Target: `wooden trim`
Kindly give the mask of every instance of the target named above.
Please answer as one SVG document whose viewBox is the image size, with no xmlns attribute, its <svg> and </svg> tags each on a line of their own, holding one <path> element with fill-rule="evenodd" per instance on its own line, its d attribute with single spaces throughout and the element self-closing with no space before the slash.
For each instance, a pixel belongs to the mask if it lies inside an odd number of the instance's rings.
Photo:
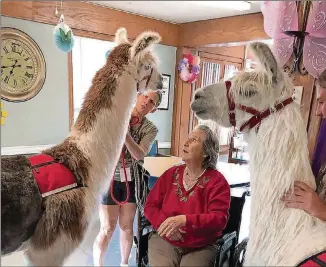
<svg viewBox="0 0 326 267">
<path fill-rule="evenodd" d="M 33 20 L 33 1 L 12 1 L 5 0 L 1 1 L 1 15 L 4 16 L 12 17 L 17 18 L 28 20 Z"/>
<path fill-rule="evenodd" d="M 175 73 L 175 87 L 174 91 L 173 112 L 172 128 L 171 139 L 171 155 L 176 156 L 180 155 L 179 154 L 178 152 L 180 137 L 181 114 L 182 106 L 181 108 L 182 103 L 181 100 L 183 87 L 182 86 L 182 81 L 179 77 L 179 73 L 177 68 L 176 66 Z M 176 56 L 177 62 L 179 61 L 182 56 L 182 48 L 178 48 L 176 52 Z"/>
<path fill-rule="evenodd" d="M 214 47 L 202 47 L 198 48 L 199 53 L 200 52 L 204 52 L 210 54 L 229 57 L 232 58 L 243 59 L 245 58 L 246 46 L 244 45 L 240 45 L 242 46 L 234 46 Z"/>
<path fill-rule="evenodd" d="M 114 36 L 104 34 L 93 32 L 86 31 L 77 29 L 73 29 L 75 30 L 73 31 L 75 36 L 83 37 L 92 39 L 96 39 L 106 41 L 114 42 Z M 130 38 L 129 38 L 129 40 L 134 40 Z"/>
<path fill-rule="evenodd" d="M 174 46 L 178 46 L 178 25 L 166 22 L 148 18 L 104 7 L 90 3 L 77 1 L 63 1 L 63 7 L 66 23 L 72 28 L 75 33 L 79 32 L 93 37 L 96 33 L 106 40 L 113 37 L 116 31 L 120 27 L 124 27 L 127 29 L 129 38 L 134 39 L 141 33 L 148 30 L 156 31 L 162 36 L 162 44 Z M 1 4 L 2 15 L 27 20 L 54 25 L 58 24 L 59 18 L 55 16 L 55 12 L 56 2 L 60 14 L 60 1 L 13 1 L 3 0 Z"/>
<path fill-rule="evenodd" d="M 232 65 L 241 66 L 243 65 L 243 61 L 242 59 L 236 60 L 233 58 L 227 59 L 225 56 L 225 59 L 220 58 L 220 59 L 212 57 L 200 56 L 202 62 L 203 61 L 207 62 L 216 63 L 222 65 Z"/>
<path fill-rule="evenodd" d="M 262 13 L 257 13 L 253 14 L 223 18 L 202 21 L 179 24 L 179 46 L 201 47 L 213 44 L 232 43 L 252 41 L 256 40 L 269 39 L 264 30 L 263 17 Z"/>
<path fill-rule="evenodd" d="M 308 146 L 310 158 L 312 159 L 313 153 L 314 153 L 317 142 L 318 137 L 320 130 L 321 122 L 321 118 L 320 116 L 316 116 L 317 100 L 317 90 L 314 83 L 312 97 L 310 107 L 310 111 L 307 128 L 308 142 Z"/>
<path fill-rule="evenodd" d="M 69 52 L 68 55 L 68 78 L 69 96 L 69 128 L 70 130 L 72 126 L 74 121 L 74 107 L 73 88 L 73 65 L 72 56 L 72 52 Z"/>
</svg>

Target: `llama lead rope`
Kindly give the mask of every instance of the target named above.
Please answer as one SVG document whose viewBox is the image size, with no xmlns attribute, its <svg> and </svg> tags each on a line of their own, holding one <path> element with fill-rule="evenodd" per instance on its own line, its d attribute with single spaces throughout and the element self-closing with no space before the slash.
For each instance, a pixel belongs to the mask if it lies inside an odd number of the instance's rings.
<svg viewBox="0 0 326 267">
<path fill-rule="evenodd" d="M 127 178 L 126 165 L 123 150 L 121 153 L 121 159 L 123 167 L 124 175 L 124 176 L 126 180 L 125 182 L 126 184 L 127 195 L 125 200 L 120 202 L 114 197 L 114 191 L 113 193 L 114 183 L 114 176 L 113 176 L 110 187 L 110 192 L 112 200 L 118 205 L 122 205 L 127 203 L 129 201 L 130 197 L 130 189 L 129 184 Z M 135 116 L 132 116 L 132 117 L 129 124 L 131 126 L 133 126 L 139 123 L 140 121 L 139 117 Z"/>
</svg>

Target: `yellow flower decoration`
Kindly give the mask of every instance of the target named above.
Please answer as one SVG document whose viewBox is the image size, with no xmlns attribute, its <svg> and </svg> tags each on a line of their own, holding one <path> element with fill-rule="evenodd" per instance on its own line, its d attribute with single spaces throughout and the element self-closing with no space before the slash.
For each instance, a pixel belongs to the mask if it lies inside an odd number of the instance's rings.
<svg viewBox="0 0 326 267">
<path fill-rule="evenodd" d="M 1 125 L 2 127 L 5 123 L 5 119 L 8 115 L 8 112 L 4 110 L 4 105 L 2 101 L 1 103 Z"/>
</svg>

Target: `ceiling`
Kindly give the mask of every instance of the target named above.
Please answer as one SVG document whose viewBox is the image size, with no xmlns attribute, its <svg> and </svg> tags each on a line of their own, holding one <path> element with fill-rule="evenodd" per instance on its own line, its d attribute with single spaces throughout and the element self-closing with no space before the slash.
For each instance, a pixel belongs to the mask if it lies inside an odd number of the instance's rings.
<svg viewBox="0 0 326 267">
<path fill-rule="evenodd" d="M 127 12 L 173 23 L 183 23 L 203 20 L 247 14 L 260 12 L 260 1 L 246 1 L 251 2 L 251 6 L 250 10 L 241 11 L 229 8 L 229 6 L 236 5 L 238 4 L 233 1 L 221 1 L 226 2 L 227 8 L 218 6 L 215 6 L 217 1 L 87 1 L 96 4 Z"/>
</svg>

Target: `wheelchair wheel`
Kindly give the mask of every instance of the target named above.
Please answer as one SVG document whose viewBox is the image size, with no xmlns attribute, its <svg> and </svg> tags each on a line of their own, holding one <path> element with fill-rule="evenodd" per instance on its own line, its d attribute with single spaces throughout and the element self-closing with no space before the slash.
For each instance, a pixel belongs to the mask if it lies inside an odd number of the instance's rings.
<svg viewBox="0 0 326 267">
<path fill-rule="evenodd" d="M 244 263 L 245 260 L 246 246 L 247 248 L 248 238 L 245 238 L 242 242 L 237 245 L 235 249 L 234 258 L 233 260 L 234 264 L 235 267 L 242 267 Z"/>
</svg>

